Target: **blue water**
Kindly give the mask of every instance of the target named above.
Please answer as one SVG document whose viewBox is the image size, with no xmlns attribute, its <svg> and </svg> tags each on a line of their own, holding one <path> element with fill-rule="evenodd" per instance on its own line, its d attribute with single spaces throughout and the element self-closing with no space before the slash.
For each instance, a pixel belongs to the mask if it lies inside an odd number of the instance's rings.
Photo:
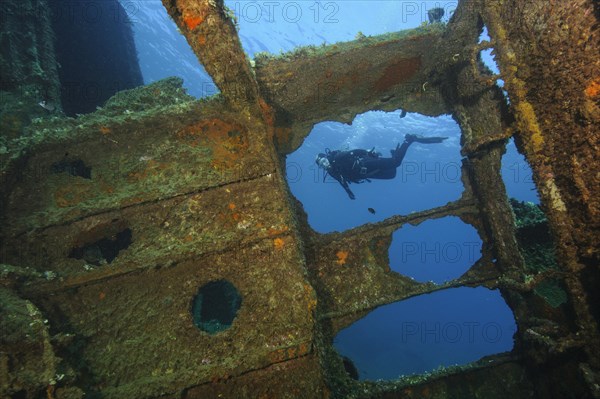
<svg viewBox="0 0 600 399">
<path fill-rule="evenodd" d="M 497 290 L 491 291 L 483 287 L 473 288 L 461 287 L 419 296 L 378 308 L 339 333 L 335 338 L 334 345 L 339 353 L 352 359 L 359 372 L 359 378 L 369 380 L 397 378 L 401 376 L 421 373 L 433 370 L 441 366 L 462 365 L 479 359 L 491 353 L 499 353 L 511 350 L 513 346 L 513 335 L 516 330 L 514 318 L 512 313 Z"/>
<path fill-rule="evenodd" d="M 200 98 L 209 96 L 218 93 L 218 89 L 199 61 L 184 37 L 179 33 L 175 24 L 166 11 L 160 0 L 151 0 L 137 1 L 119 0 L 132 22 L 139 62 L 145 85 L 167 77 L 176 76 L 183 78 L 185 87 L 190 95 Z"/>
<path fill-rule="evenodd" d="M 370 222 L 376 222 L 397 214 L 408 214 L 444 205 L 448 202 L 459 199 L 463 190 L 461 179 L 460 128 L 449 115 L 436 118 L 411 113 L 400 119 L 400 111 L 390 113 L 373 111 L 357 116 L 351 125 L 334 122 L 318 123 L 299 149 L 287 157 L 286 168 L 291 192 L 303 203 L 311 228 L 322 233 L 344 230 Z M 370 183 L 355 184 L 349 185 L 357 199 L 351 201 L 339 183 L 330 177 L 323 180 L 323 172 L 315 163 L 315 156 L 326 148 L 335 149 L 374 148 L 386 157 L 390 156 L 390 150 L 403 141 L 407 133 L 449 137 L 442 144 L 428 144 L 412 143 L 394 180 L 374 180 Z M 374 209 L 376 214 L 369 213 L 368 208 Z"/>
<path fill-rule="evenodd" d="M 394 233 L 389 251 L 390 265 L 391 269 L 399 273 L 412 278 L 419 282 L 433 282 L 437 284 L 441 284 L 460 277 L 481 257 L 481 248 L 482 242 L 475 228 L 470 225 L 463 223 L 458 217 L 447 217 L 440 219 L 428 220 L 416 226 L 406 225 Z"/>
<path fill-rule="evenodd" d="M 398 112 L 370 112 L 357 116 L 350 125 L 333 122 L 318 123 L 299 149 L 286 158 L 286 172 L 291 192 L 303 203 L 311 228 L 322 233 L 344 230 L 400 214 L 408 214 L 440 206 L 459 198 L 464 188 L 460 179 L 460 128 L 449 115 L 433 118 L 410 113 L 403 119 Z M 491 291 L 481 287 L 452 289 L 413 298 L 378 308 L 339 334 L 335 339 L 335 348 L 355 362 L 362 379 L 392 378 L 434 369 L 442 365 L 463 364 L 476 360 L 485 355 L 510 350 L 515 326 L 513 315 L 498 291 Z M 235 13 L 243 48 L 250 57 L 262 50 L 277 54 L 302 45 L 319 45 L 354 39 L 358 33 L 372 35 L 417 27 L 427 20 L 427 10 L 434 7 L 444 7 L 447 21 L 457 2 L 353 1 L 295 2 L 227 1 L 226 5 Z M 389 254 L 392 269 L 420 281 L 444 282 L 460 276 L 480 257 L 481 241 L 474 229 L 455 218 L 427 221 L 418 226 L 406 226 L 395 232 Z M 199 98 L 216 93 L 217 89 L 158 0 L 135 2 L 120 0 L 132 19 L 142 72 L 146 84 L 173 75 L 182 77 L 189 93 Z M 352 202 L 334 179 L 326 179 L 314 163 L 315 155 L 325 149 L 374 148 L 385 156 L 409 133 L 450 137 L 442 144 L 413 144 L 394 180 L 351 185 L 357 199 Z M 510 141 L 503 159 L 502 173 L 509 195 L 523 201 L 538 202 L 529 167 Z M 498 71 L 491 50 L 482 51 L 482 58 L 494 73 Z"/>
<path fill-rule="evenodd" d="M 242 46 L 251 59 L 256 53 L 265 51 L 275 54 L 292 50 L 297 46 L 329 44 L 354 39 L 359 32 L 366 35 L 376 35 L 416 27 L 428 20 L 426 11 L 434 7 L 445 8 L 445 22 L 458 4 L 453 1 L 431 1 L 409 2 L 388 0 L 360 1 L 335 1 L 313 2 L 309 1 L 287 2 L 243 0 L 228 0 L 224 3 L 232 10 L 236 18 Z M 218 90 L 164 8 L 160 0 L 129 1 L 119 0 L 132 21 L 141 69 L 146 84 L 171 76 L 178 76 L 184 79 L 184 85 L 190 94 L 199 98 L 216 94 Z"/>
<path fill-rule="evenodd" d="M 494 49 L 490 47 L 489 49 L 485 49 L 480 52 L 481 58 L 483 62 L 490 70 L 494 74 L 499 74 L 500 72 L 493 53 Z M 483 30 L 479 38 L 479 42 L 488 41 L 490 43 L 491 39 L 488 32 L 487 27 L 484 26 Z M 500 88 L 504 87 L 504 81 L 498 78 L 497 83 Z"/>
<path fill-rule="evenodd" d="M 518 152 L 513 139 L 510 139 L 506 148 L 506 152 L 503 157 L 501 172 L 508 196 L 519 200 L 520 201 L 531 202 L 536 204 L 540 203 L 538 193 L 534 183 L 531 168 L 525 157 Z"/>
<path fill-rule="evenodd" d="M 416 2 L 385 0 L 353 1 L 301 1 L 291 2 L 226 0 L 225 4 L 234 12 L 238 21 L 240 39 L 245 50 L 251 57 L 258 52 L 265 51 L 276 54 L 292 50 L 297 46 L 331 44 L 342 41 L 353 40 L 359 32 L 365 35 L 376 35 L 416 27 L 428 20 L 427 12 L 430 8 L 441 7 L 445 9 L 445 22 L 457 6 L 457 1 L 422 1 Z"/>
</svg>

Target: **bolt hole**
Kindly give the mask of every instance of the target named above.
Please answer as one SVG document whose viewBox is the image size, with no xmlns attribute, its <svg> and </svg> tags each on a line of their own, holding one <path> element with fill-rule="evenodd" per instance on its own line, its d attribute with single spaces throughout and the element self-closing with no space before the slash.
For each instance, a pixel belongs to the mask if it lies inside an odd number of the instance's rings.
<svg viewBox="0 0 600 399">
<path fill-rule="evenodd" d="M 72 176 L 81 177 L 87 179 L 91 179 L 91 167 L 86 166 L 84 162 L 80 159 L 70 160 L 64 160 L 53 163 L 51 167 L 52 173 L 63 173 L 65 172 Z"/>
<path fill-rule="evenodd" d="M 97 266 L 111 263 L 117 256 L 119 252 L 129 247 L 132 242 L 132 233 L 131 229 L 127 228 L 109 237 L 105 237 L 93 242 L 73 249 L 69 256 L 70 258 L 81 259 L 85 260 L 89 264 Z"/>
</svg>

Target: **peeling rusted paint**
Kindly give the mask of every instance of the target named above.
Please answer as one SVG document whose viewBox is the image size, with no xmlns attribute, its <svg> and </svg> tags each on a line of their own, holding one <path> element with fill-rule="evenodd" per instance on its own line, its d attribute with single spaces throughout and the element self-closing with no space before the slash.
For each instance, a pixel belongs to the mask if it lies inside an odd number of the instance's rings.
<svg viewBox="0 0 600 399">
<path fill-rule="evenodd" d="M 407 81 L 420 69 L 422 63 L 421 60 L 421 56 L 409 59 L 402 59 L 386 67 L 383 73 L 375 83 L 375 89 L 380 92 L 386 91 L 392 87 Z"/>
</svg>

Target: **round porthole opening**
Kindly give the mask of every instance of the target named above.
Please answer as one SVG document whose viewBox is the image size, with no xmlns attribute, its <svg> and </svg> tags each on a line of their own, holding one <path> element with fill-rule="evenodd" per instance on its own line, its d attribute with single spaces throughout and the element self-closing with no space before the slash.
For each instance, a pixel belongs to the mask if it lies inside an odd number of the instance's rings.
<svg viewBox="0 0 600 399">
<path fill-rule="evenodd" d="M 201 330 L 211 334 L 215 334 L 228 329 L 234 320 L 241 305 L 241 297 L 234 285 L 225 280 L 219 280 L 210 282 L 201 287 L 193 300 L 191 309 L 194 325 Z"/>
</svg>

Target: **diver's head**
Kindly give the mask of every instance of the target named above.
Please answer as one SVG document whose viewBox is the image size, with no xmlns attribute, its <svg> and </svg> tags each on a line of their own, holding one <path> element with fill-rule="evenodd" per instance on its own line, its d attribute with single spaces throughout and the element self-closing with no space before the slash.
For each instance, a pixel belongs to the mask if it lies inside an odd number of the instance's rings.
<svg viewBox="0 0 600 399">
<path fill-rule="evenodd" d="M 330 167 L 330 163 L 328 159 L 326 154 L 322 153 L 319 153 L 316 158 L 316 160 L 315 160 L 318 166 L 325 170 L 328 170 Z"/>
</svg>

